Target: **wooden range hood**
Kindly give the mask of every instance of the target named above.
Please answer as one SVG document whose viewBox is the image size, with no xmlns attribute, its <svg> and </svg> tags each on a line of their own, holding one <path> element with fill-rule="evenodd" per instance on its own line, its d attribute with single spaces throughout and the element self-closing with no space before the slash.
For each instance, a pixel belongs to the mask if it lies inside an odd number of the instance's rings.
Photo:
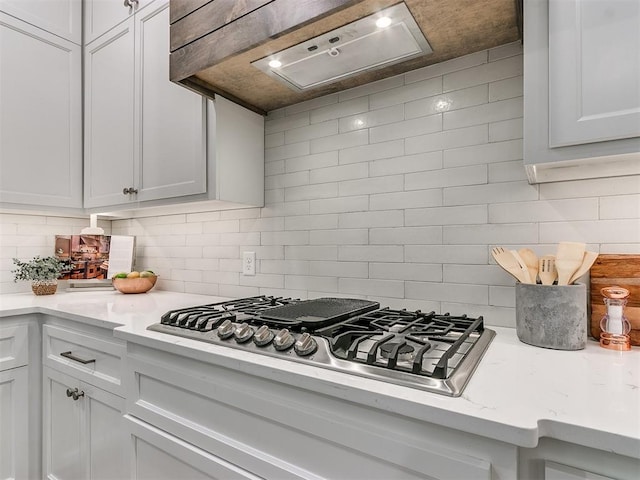
<svg viewBox="0 0 640 480">
<path fill-rule="evenodd" d="M 207 96 L 221 95 L 252 110 L 262 113 L 321 96 L 392 76 L 422 67 L 515 41 L 521 38 L 521 0 L 476 0 L 472 2 L 461 2 L 457 0 L 382 0 L 170 0 L 170 7 L 170 79 Z M 258 69 L 251 63 L 329 32 L 399 3 L 405 4 L 433 51 L 429 53 L 374 70 L 370 70 L 304 91 L 296 91 Z"/>
</svg>

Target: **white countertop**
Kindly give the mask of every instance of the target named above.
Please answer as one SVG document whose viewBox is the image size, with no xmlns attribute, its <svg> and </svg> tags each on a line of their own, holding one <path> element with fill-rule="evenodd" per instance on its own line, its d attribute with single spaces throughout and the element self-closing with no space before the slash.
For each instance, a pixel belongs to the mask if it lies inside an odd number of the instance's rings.
<svg viewBox="0 0 640 480">
<path fill-rule="evenodd" d="M 98 326 L 115 329 L 115 335 L 123 339 L 270 378 L 274 380 L 445 426 L 525 447 L 535 447 L 540 437 L 551 437 L 640 459 L 640 347 L 635 347 L 629 352 L 616 352 L 600 348 L 597 342 L 590 340 L 585 350 L 559 351 L 528 346 L 518 340 L 514 329 L 490 327 L 497 333 L 461 396 L 454 398 L 243 351 L 149 331 L 145 327 L 159 321 L 161 315 L 171 309 L 217 302 L 225 298 L 153 290 L 141 295 L 124 295 L 114 291 L 59 293 L 49 296 L 36 296 L 30 293 L 0 295 L 0 318 L 29 313 L 45 313 Z"/>
</svg>

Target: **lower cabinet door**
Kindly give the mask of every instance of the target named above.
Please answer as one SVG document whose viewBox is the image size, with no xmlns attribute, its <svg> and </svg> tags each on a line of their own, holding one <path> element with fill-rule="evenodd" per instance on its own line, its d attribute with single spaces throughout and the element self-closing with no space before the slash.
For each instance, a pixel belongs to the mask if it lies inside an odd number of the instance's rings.
<svg viewBox="0 0 640 480">
<path fill-rule="evenodd" d="M 28 427 L 28 366 L 19 367 L 0 372 L 0 479 L 27 479 L 29 475 L 28 470 L 29 466 Z"/>
<path fill-rule="evenodd" d="M 43 392 L 43 445 L 45 477 L 49 479 L 64 480 L 78 479 L 117 480 L 129 478 L 130 465 L 123 422 L 124 399 L 48 367 L 44 367 L 43 372 L 44 385 Z"/>
<path fill-rule="evenodd" d="M 226 480 L 243 479 L 251 479 L 256 480 L 260 478 L 220 458 L 210 454 L 162 430 L 156 428 L 132 416 L 125 415 L 126 427 L 130 436 L 130 445 L 132 449 L 133 465 L 134 472 L 131 478 L 138 480 L 166 480 L 187 479 L 192 480 L 209 479 L 222 479 Z"/>
</svg>

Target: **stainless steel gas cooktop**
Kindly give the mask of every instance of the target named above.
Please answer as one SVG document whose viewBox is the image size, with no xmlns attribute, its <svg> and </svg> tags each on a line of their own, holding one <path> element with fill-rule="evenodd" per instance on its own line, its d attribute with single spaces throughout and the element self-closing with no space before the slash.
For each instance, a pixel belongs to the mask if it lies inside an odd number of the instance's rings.
<svg viewBox="0 0 640 480">
<path fill-rule="evenodd" d="M 271 356 L 366 377 L 451 396 L 460 395 L 495 334 L 492 330 L 484 328 L 483 318 L 383 308 L 376 302 L 361 299 L 321 298 L 310 300 L 299 300 L 262 296 L 258 296 L 211 304 L 173 310 L 163 315 L 160 322 L 147 328 L 151 330 Z"/>
</svg>

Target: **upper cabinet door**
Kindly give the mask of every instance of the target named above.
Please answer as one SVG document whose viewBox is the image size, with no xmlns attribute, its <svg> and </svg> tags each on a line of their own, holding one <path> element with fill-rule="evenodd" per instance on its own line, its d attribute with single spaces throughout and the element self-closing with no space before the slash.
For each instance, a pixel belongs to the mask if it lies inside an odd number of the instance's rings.
<svg viewBox="0 0 640 480">
<path fill-rule="evenodd" d="M 0 0 L 0 10 L 51 33 L 80 45 L 82 41 L 82 0 Z"/>
<path fill-rule="evenodd" d="M 85 66 L 85 136 L 84 140 L 85 162 L 85 207 L 123 204 L 131 201 L 131 197 L 122 191 L 133 187 L 134 85 L 134 20 L 131 18 L 85 48 L 84 56 Z"/>
<path fill-rule="evenodd" d="M 549 142 L 551 147 L 556 147 L 636 137 L 640 135 L 640 2 L 636 0 L 549 0 Z"/>
<path fill-rule="evenodd" d="M 82 99 L 81 76 L 81 47 L 6 14 L 0 12 L 0 202 L 41 206 L 78 208 L 82 206 Z"/>
<path fill-rule="evenodd" d="M 136 38 L 136 111 L 134 144 L 135 148 L 136 167 L 134 184 L 138 190 L 137 200 L 144 201 L 205 193 L 207 189 L 206 178 L 207 163 L 206 148 L 206 100 L 201 96 L 169 81 L 169 1 L 159 0 L 152 3 L 150 7 L 136 14 L 135 34 Z"/>
<path fill-rule="evenodd" d="M 86 45 L 122 22 L 153 0 L 84 0 L 84 42 Z M 76 1 L 80 2 L 80 0 L 68 0 L 71 1 Z"/>
</svg>

